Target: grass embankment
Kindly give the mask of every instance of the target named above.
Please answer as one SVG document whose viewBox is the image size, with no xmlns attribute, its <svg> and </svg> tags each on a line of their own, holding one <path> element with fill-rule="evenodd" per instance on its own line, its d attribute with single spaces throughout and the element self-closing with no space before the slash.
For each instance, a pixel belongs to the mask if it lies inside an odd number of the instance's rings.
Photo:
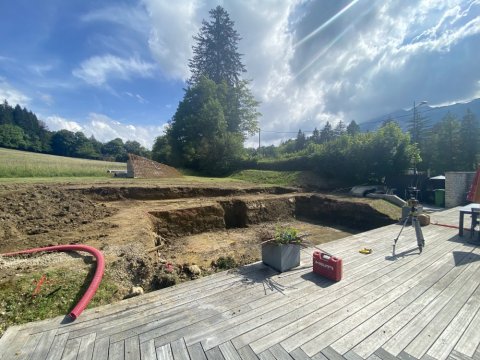
<svg viewBox="0 0 480 360">
<path fill-rule="evenodd" d="M 81 269 L 77 271 L 72 271 L 64 269 L 57 269 L 39 273 L 24 274 L 0 284 L 0 337 L 9 326 L 50 318 L 55 316 L 68 314 L 83 295 L 93 276 L 94 270 Z M 118 299 L 117 293 L 119 288 L 110 280 L 106 274 L 88 308 L 111 303 Z M 39 281 L 44 276 L 44 282 L 37 288 Z"/>
<path fill-rule="evenodd" d="M 248 182 L 258 184 L 268 184 L 282 186 L 293 186 L 297 184 L 301 173 L 300 171 L 277 171 L 255 170 L 243 170 L 234 173 L 230 176 L 231 178 Z"/>
<path fill-rule="evenodd" d="M 111 177 L 107 173 L 107 169 L 121 169 L 126 170 L 126 163 L 111 162 L 73 158 L 29 152 L 0 148 L 0 178 L 19 178 L 62 177 Z"/>
</svg>

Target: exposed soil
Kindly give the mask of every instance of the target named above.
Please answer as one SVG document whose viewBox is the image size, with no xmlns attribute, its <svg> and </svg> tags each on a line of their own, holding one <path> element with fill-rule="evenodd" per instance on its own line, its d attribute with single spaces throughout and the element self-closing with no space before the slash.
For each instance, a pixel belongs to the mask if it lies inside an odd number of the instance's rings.
<svg viewBox="0 0 480 360">
<path fill-rule="evenodd" d="M 82 243 L 101 249 L 106 257 L 108 275 L 118 284 L 125 296 L 131 286 L 141 286 L 146 290 L 167 286 L 179 281 L 204 275 L 225 267 L 259 261 L 260 248 L 257 233 L 264 228 L 273 230 L 281 224 L 289 224 L 310 235 L 308 239 L 315 245 L 350 235 L 359 231 L 388 224 L 395 220 L 367 203 L 326 195 L 303 193 L 291 188 L 251 186 L 176 186 L 168 185 L 158 186 L 149 184 L 140 186 L 118 186 L 110 185 L 91 187 L 67 185 L 3 186 L 0 190 L 0 253 L 50 245 Z M 89 257 L 67 254 L 37 255 L 30 259 L 0 257 L 0 282 L 8 280 L 20 274 L 48 267 L 70 267 L 84 265 Z"/>
</svg>

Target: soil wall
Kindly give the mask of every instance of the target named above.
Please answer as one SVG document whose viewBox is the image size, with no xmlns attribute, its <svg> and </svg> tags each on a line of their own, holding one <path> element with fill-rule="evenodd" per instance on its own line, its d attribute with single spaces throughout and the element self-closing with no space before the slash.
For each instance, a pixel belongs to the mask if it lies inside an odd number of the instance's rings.
<svg viewBox="0 0 480 360">
<path fill-rule="evenodd" d="M 316 221 L 333 224 L 337 224 L 360 230 L 369 230 L 397 222 L 386 215 L 379 212 L 366 203 L 348 201 L 344 201 L 323 196 L 312 195 L 310 196 L 298 196 L 296 199 L 296 205 L 295 212 L 297 216 Z"/>
</svg>

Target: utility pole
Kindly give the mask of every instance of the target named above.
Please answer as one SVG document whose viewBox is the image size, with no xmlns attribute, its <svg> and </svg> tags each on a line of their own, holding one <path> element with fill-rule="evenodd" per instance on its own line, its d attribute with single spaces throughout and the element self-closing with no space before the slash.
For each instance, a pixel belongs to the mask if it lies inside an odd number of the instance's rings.
<svg viewBox="0 0 480 360">
<path fill-rule="evenodd" d="M 418 106 L 417 106 L 415 100 L 413 103 L 413 128 L 412 141 L 414 145 L 418 148 L 419 136 L 419 128 L 417 112 L 417 107 L 428 103 L 426 102 L 428 101 L 423 101 L 418 104 Z M 417 169 L 416 158 L 414 158 L 414 174 L 416 177 L 417 173 Z"/>
<path fill-rule="evenodd" d="M 260 149 L 261 145 L 261 130 L 259 127 L 258 138 L 258 150 Z"/>
</svg>

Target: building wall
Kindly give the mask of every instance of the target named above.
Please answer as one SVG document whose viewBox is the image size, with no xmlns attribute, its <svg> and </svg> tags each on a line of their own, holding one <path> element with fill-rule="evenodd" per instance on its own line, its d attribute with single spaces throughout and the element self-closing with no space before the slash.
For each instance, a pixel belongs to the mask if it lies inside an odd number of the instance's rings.
<svg viewBox="0 0 480 360">
<path fill-rule="evenodd" d="M 445 172 L 445 204 L 446 208 L 449 208 L 466 204 L 467 202 L 466 198 L 469 190 L 474 178 L 475 172 Z"/>
</svg>

